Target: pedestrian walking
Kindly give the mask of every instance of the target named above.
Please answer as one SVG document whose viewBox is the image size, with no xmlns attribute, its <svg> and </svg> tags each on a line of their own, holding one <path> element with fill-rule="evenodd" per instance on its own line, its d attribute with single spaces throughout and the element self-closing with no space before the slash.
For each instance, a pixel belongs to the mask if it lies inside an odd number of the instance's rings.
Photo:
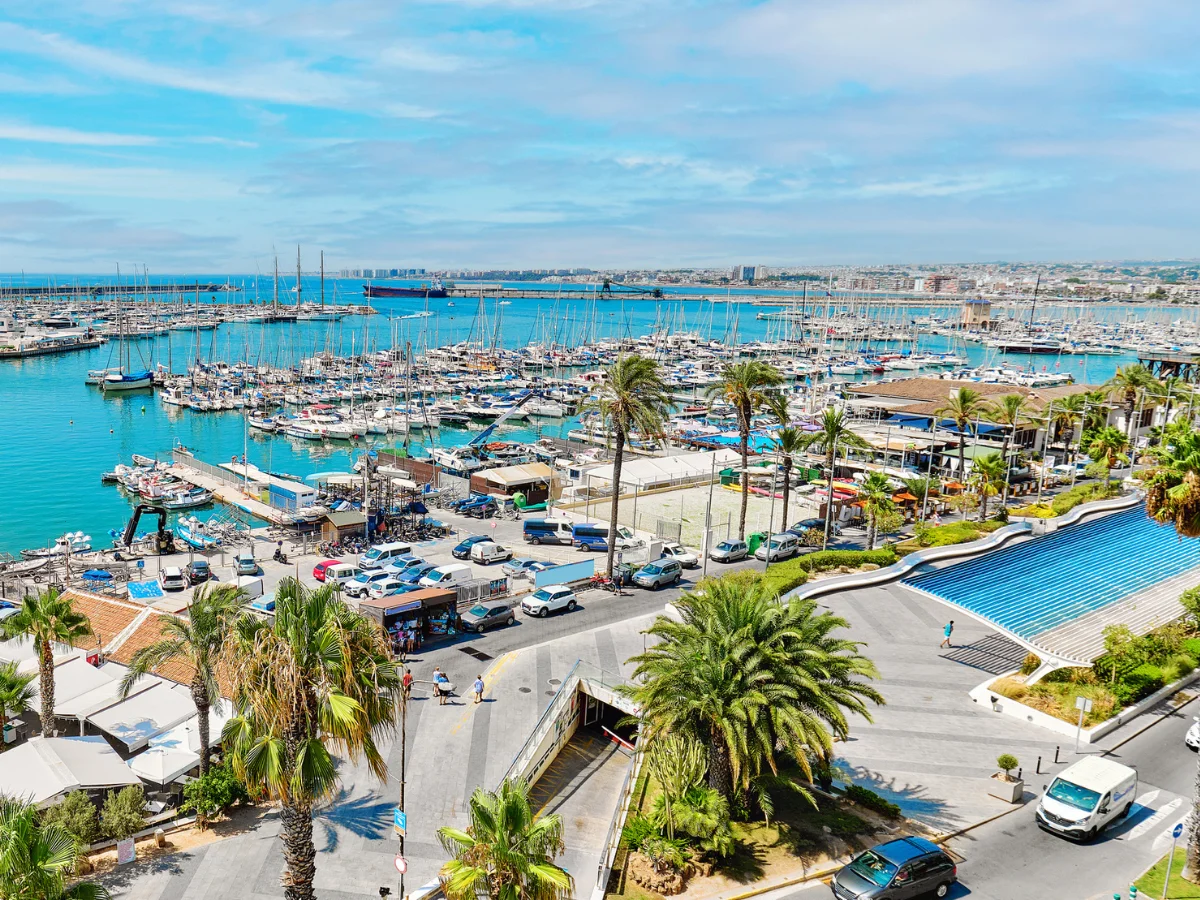
<svg viewBox="0 0 1200 900">
<path fill-rule="evenodd" d="M 939 648 L 943 647 L 952 648 L 951 639 L 955 621 L 951 620 L 944 626 L 944 636 L 943 640 L 939 646 Z"/>
<path fill-rule="evenodd" d="M 406 666 L 402 680 L 402 688 L 404 700 L 407 701 L 411 695 L 413 680 L 414 680 L 410 670 Z"/>
<path fill-rule="evenodd" d="M 433 678 L 439 701 L 439 705 L 446 705 L 449 696 L 451 692 L 451 685 L 447 676 L 437 667 L 435 670 Z"/>
<path fill-rule="evenodd" d="M 474 683 L 473 687 L 475 698 L 475 703 L 477 704 L 481 703 L 485 686 L 481 675 L 478 675 Z"/>
</svg>

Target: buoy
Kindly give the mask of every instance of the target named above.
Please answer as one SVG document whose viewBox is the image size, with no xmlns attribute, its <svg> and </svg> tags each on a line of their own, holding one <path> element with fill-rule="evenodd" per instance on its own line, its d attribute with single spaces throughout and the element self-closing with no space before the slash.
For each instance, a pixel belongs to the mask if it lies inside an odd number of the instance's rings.
<svg viewBox="0 0 1200 900">
<path fill-rule="evenodd" d="M 110 429 L 110 435 L 114 433 L 114 430 L 112 429 Z"/>
<path fill-rule="evenodd" d="M 73 420 L 69 420 L 69 425 L 72 425 L 73 427 Z"/>
<path fill-rule="evenodd" d="M 144 414 L 146 412 L 146 408 L 143 404 L 141 407 L 141 412 Z"/>
</svg>

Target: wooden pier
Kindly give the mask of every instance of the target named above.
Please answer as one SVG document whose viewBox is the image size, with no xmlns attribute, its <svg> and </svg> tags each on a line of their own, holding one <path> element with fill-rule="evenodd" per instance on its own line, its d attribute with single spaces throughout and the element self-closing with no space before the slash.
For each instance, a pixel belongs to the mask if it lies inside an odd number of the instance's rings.
<svg viewBox="0 0 1200 900">
<path fill-rule="evenodd" d="M 1143 352 L 1138 354 L 1138 362 L 1150 370 L 1155 377 L 1160 379 L 1170 376 L 1179 377 L 1188 382 L 1194 383 L 1200 375 L 1200 354 L 1175 352 L 1176 353 Z"/>
</svg>

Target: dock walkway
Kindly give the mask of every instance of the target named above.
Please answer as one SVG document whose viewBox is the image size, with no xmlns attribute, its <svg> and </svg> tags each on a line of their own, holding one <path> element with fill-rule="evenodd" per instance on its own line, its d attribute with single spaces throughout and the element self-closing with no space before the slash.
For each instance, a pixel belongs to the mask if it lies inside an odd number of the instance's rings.
<svg viewBox="0 0 1200 900">
<path fill-rule="evenodd" d="M 170 467 L 169 473 L 193 485 L 212 492 L 214 498 L 223 503 L 233 506 L 258 518 L 276 525 L 286 525 L 293 524 L 291 518 L 286 511 L 269 505 L 244 493 L 240 484 L 234 484 L 204 473 L 197 469 L 177 462 Z"/>
</svg>

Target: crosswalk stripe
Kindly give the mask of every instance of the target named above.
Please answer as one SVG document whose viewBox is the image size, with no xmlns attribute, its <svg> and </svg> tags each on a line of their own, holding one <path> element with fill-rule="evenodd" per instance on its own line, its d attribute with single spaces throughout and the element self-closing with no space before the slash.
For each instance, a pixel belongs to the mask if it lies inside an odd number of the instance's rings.
<svg viewBox="0 0 1200 900">
<path fill-rule="evenodd" d="M 1140 823 L 1123 837 L 1127 840 L 1135 840 L 1154 829 L 1165 819 L 1181 806 L 1183 802 L 1182 798 L 1176 798 L 1156 811 L 1151 817 Z"/>
</svg>

